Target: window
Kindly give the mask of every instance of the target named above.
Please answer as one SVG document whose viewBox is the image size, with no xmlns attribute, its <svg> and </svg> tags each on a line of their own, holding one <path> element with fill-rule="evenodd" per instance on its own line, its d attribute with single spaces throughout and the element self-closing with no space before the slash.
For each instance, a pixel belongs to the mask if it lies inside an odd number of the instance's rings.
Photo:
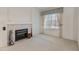
<svg viewBox="0 0 79 59">
<path fill-rule="evenodd" d="M 58 29 L 59 27 L 59 18 L 58 20 L 59 16 L 58 18 L 59 14 L 60 13 L 56 13 L 52 14 L 44 15 L 44 28 L 47 29 Z"/>
</svg>

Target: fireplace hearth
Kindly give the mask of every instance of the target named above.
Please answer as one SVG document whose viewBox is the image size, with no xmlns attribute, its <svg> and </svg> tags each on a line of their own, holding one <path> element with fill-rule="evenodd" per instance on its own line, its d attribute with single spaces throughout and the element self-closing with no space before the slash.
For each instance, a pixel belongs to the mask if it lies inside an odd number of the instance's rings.
<svg viewBox="0 0 79 59">
<path fill-rule="evenodd" d="M 17 41 L 28 37 L 28 29 L 18 29 L 20 30 L 15 30 L 15 41 Z"/>
</svg>

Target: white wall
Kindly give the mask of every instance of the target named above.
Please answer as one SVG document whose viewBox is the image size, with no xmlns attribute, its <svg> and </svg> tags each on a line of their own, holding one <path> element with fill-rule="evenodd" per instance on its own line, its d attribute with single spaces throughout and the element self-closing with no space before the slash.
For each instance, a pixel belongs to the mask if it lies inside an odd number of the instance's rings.
<svg viewBox="0 0 79 59">
<path fill-rule="evenodd" d="M 7 28 L 5 32 L 4 30 L 3 32 L 2 27 L 6 26 L 4 27 L 8 28 L 8 24 L 19 24 L 17 25 L 26 24 L 33 24 L 33 28 L 32 26 L 33 30 L 33 35 L 36 35 L 40 33 L 40 27 L 39 29 L 40 25 L 39 26 L 40 22 L 39 24 L 40 16 L 39 12 L 37 8 L 32 8 L 28 7 L 30 8 L 0 8 L 0 47 L 2 47 L 7 46 L 8 36 L 8 30 Z M 17 26 L 18 25 L 14 26 L 17 27 Z M 19 28 L 21 28 L 20 26 Z M 23 29 L 23 26 L 22 27 Z"/>
<path fill-rule="evenodd" d="M 63 38 L 73 40 L 74 40 L 76 39 L 73 39 L 74 29 L 74 19 L 75 21 L 74 16 L 74 12 L 75 8 L 73 7 L 65 7 L 64 9 L 63 18 L 63 22 L 62 20 L 63 25 L 62 32 Z"/>
<path fill-rule="evenodd" d="M 78 16 L 79 18 L 78 11 L 78 7 L 75 7 L 74 14 L 73 27 L 73 39 L 77 41 L 78 41 Z"/>
<path fill-rule="evenodd" d="M 63 32 L 63 38 L 73 40 L 78 41 L 77 35 L 78 29 L 78 25 L 77 27 L 78 23 L 77 24 L 78 20 L 78 14 L 77 10 L 79 10 L 75 7 L 65 7 L 64 10 L 63 17 L 64 15 L 63 22 L 63 29 L 62 27 L 63 31 L 62 34 Z"/>
<path fill-rule="evenodd" d="M 7 24 L 6 26 L 7 22 L 7 8 L 0 8 L 0 47 L 8 46 L 7 45 Z M 2 27 L 6 27 L 6 30 L 4 32 L 2 28 Z"/>
<path fill-rule="evenodd" d="M 77 29 L 78 29 L 77 33 L 78 43 L 78 48 L 79 46 L 79 6 L 77 9 L 77 17 L 78 19 L 77 26 L 78 24 Z"/>
<path fill-rule="evenodd" d="M 31 20 L 32 16 L 32 8 L 28 7 L 27 8 L 21 7 L 22 8 L 18 7 L 16 8 L 8 8 L 8 23 L 9 23 L 13 24 L 11 23 L 16 24 L 21 24 L 32 23 L 32 18 Z"/>
<path fill-rule="evenodd" d="M 34 8 L 30 7 L 32 8 L 28 7 L 26 8 L 7 8 L 9 9 L 8 12 L 8 16 L 9 14 L 8 19 L 9 17 L 8 22 L 10 24 L 32 24 L 33 26 L 32 25 L 33 30 L 32 28 L 33 34 L 34 35 L 35 35 L 39 34 L 40 30 L 40 13 L 38 9 L 36 8 Z"/>
<path fill-rule="evenodd" d="M 38 35 L 40 32 L 40 13 L 38 9 L 34 8 L 32 10 L 32 26 L 33 36 Z"/>
<path fill-rule="evenodd" d="M 75 23 L 74 28 L 75 29 L 74 34 L 76 36 L 74 36 L 78 42 L 78 49 L 79 47 L 79 7 L 76 7 L 75 10 L 75 21 L 74 19 Z"/>
</svg>

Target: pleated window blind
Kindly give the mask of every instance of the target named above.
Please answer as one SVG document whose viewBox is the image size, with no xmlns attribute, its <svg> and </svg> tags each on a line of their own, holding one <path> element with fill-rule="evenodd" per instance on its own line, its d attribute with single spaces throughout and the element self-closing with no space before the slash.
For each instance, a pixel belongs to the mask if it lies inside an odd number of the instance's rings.
<svg viewBox="0 0 79 59">
<path fill-rule="evenodd" d="M 44 18 L 44 28 L 47 29 L 58 29 L 60 24 L 59 22 L 60 16 L 63 11 L 63 8 L 59 8 L 55 9 L 47 11 L 42 12 L 41 14 Z"/>
</svg>

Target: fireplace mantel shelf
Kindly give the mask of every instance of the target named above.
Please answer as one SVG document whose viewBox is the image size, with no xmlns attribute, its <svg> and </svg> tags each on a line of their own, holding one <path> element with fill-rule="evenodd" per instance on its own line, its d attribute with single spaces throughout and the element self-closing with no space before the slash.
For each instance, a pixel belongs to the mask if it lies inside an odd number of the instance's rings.
<svg viewBox="0 0 79 59">
<path fill-rule="evenodd" d="M 16 24 L 14 25 L 25 24 L 32 25 L 32 23 L 31 22 L 27 23 L 28 22 L 24 23 L 6 23 L 9 24 Z"/>
</svg>

